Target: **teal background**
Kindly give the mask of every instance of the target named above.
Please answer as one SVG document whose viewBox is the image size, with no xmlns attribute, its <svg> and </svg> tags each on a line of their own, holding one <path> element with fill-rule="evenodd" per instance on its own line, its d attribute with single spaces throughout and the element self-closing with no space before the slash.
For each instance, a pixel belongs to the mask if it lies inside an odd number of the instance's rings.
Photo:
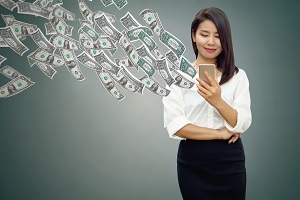
<svg viewBox="0 0 300 200">
<path fill-rule="evenodd" d="M 29 36 L 24 43 L 30 49 L 21 57 L 8 48 L 0 48 L 0 54 L 8 58 L 1 66 L 9 65 L 32 79 L 37 84 L 17 95 L 0 101 L 0 200 L 33 200 L 37 199 L 52 200 L 137 199 L 179 200 L 181 197 L 177 181 L 176 160 L 178 141 L 169 139 L 166 131 L 163 127 L 163 111 L 162 98 L 144 90 L 143 96 L 120 89 L 126 98 L 119 102 L 107 93 L 93 71 L 81 65 L 86 81 L 76 81 L 64 67 L 56 68 L 58 72 L 51 81 L 36 66 L 30 67 L 25 57 L 38 47 Z M 85 2 L 94 11 L 100 10 L 114 14 L 119 19 L 129 11 L 141 24 L 146 25 L 138 15 L 143 9 L 150 8 L 157 11 L 165 29 L 180 39 L 187 48 L 184 55 L 191 63 L 195 59 L 190 40 L 190 25 L 196 13 L 201 9 L 212 6 L 221 8 L 227 15 L 230 21 L 232 30 L 236 65 L 245 70 L 249 78 L 252 103 L 253 122 L 251 126 L 242 136 L 246 155 L 247 179 L 247 200 L 295 200 L 300 198 L 299 127 L 299 94 L 298 90 L 300 45 L 299 33 L 300 29 L 299 16 L 300 5 L 298 1 L 250 1 L 224 0 L 202 1 L 190 0 L 186 1 L 172 0 L 128 0 L 128 4 L 120 11 L 113 5 L 105 8 L 99 0 Z M 17 9 L 10 11 L 0 6 L 1 14 L 13 14 L 17 20 L 35 24 L 45 33 L 44 24 L 47 20 L 39 17 L 17 14 Z M 63 7 L 75 13 L 78 21 L 66 23 L 74 27 L 73 38 L 78 40 L 79 18 L 83 19 L 79 11 L 78 4 L 75 0 L 65 0 Z M 0 75 L 0 85 L 7 83 L 9 79 Z M 168 49 L 161 44 L 155 36 L 158 45 L 165 53 Z M 120 48 L 114 57 L 126 56 Z M 130 69 L 138 78 L 144 73 Z M 121 31 L 125 28 L 118 22 L 114 25 Z M 0 19 L 0 27 L 5 26 L 4 20 Z M 156 76 L 160 83 L 165 83 Z M 77 56 L 82 51 L 76 51 Z M 136 47 L 142 44 L 137 42 Z"/>
</svg>

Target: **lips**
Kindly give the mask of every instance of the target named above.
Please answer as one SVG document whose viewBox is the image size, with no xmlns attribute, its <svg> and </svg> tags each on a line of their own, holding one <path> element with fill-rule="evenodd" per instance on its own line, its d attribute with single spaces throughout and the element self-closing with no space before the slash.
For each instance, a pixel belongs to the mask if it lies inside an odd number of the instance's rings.
<svg viewBox="0 0 300 200">
<path fill-rule="evenodd" d="M 205 48 L 206 51 L 210 53 L 212 53 L 216 51 L 216 49 L 213 49 Z"/>
</svg>

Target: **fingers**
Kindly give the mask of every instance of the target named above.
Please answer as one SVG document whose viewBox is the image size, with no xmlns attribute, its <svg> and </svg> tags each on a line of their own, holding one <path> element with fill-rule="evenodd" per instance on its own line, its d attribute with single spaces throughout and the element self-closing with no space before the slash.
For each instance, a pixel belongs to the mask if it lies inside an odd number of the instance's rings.
<svg viewBox="0 0 300 200">
<path fill-rule="evenodd" d="M 237 134 L 231 135 L 233 136 L 229 139 L 228 144 L 233 143 L 235 143 L 240 137 L 240 133 L 235 133 Z"/>
<path fill-rule="evenodd" d="M 214 87 L 215 86 L 217 86 L 216 81 L 217 80 L 214 80 L 205 70 L 204 75 L 206 76 L 210 83 L 210 85 Z"/>
</svg>

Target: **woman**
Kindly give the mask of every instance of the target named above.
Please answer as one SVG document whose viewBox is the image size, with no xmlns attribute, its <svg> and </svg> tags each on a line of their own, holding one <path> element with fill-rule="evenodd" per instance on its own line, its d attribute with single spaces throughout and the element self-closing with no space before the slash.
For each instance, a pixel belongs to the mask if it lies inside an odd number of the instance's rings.
<svg viewBox="0 0 300 200">
<path fill-rule="evenodd" d="M 216 68 L 216 81 L 206 73 L 205 74 L 210 83 L 208 84 L 196 76 L 193 81 L 197 83 L 190 89 L 186 89 L 178 87 L 174 84 L 167 88 L 171 91 L 168 96 L 163 98 L 164 110 L 164 123 L 170 137 L 181 140 L 179 146 L 177 158 L 177 165 L 178 179 L 181 192 L 184 199 L 209 200 L 240 200 L 245 199 L 246 187 L 246 180 L 245 157 L 242 142 L 240 138 L 240 134 L 246 131 L 251 124 L 252 118 L 250 107 L 250 101 L 249 84 L 247 76 L 244 70 L 240 69 L 235 66 L 230 26 L 228 19 L 224 12 L 217 8 L 208 8 L 200 11 L 195 17 L 191 26 L 191 36 L 193 48 L 197 59 L 193 63 L 197 71 L 199 64 L 215 64 Z"/>
</svg>

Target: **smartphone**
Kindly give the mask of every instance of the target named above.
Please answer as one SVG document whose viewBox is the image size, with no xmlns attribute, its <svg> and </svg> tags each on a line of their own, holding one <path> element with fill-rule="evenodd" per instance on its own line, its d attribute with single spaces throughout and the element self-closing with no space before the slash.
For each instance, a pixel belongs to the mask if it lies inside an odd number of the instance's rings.
<svg viewBox="0 0 300 200">
<path fill-rule="evenodd" d="M 216 68 L 215 64 L 199 64 L 199 78 L 204 81 L 208 84 L 210 85 L 210 83 L 208 79 L 206 77 L 204 73 L 205 71 L 214 79 L 216 79 Z"/>
</svg>

